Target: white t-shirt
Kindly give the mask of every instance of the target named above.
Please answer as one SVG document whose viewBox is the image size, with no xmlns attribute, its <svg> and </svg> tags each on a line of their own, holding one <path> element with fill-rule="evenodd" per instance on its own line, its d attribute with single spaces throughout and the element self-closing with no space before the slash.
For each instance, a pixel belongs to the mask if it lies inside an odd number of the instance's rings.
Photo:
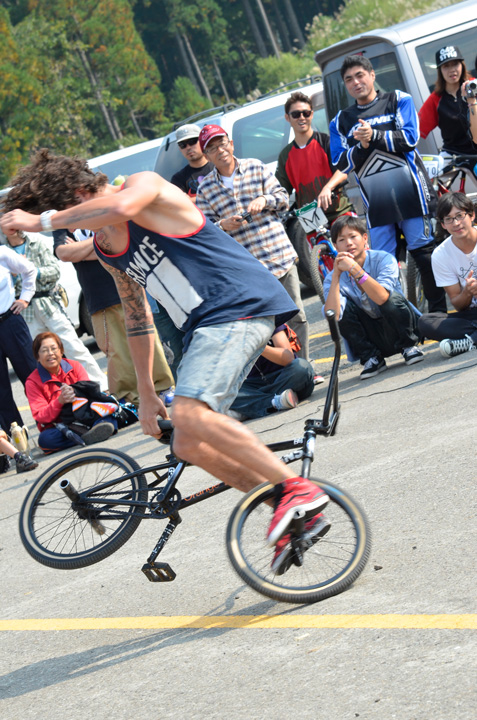
<svg viewBox="0 0 477 720">
<path fill-rule="evenodd" d="M 459 283 L 463 290 L 466 286 L 466 279 L 471 271 L 474 278 L 477 278 L 477 243 L 472 252 L 467 254 L 461 251 L 454 243 L 450 236 L 433 251 L 431 259 L 433 272 L 436 284 L 439 287 L 451 286 Z M 469 307 L 477 307 L 477 298 L 474 296 Z"/>
</svg>

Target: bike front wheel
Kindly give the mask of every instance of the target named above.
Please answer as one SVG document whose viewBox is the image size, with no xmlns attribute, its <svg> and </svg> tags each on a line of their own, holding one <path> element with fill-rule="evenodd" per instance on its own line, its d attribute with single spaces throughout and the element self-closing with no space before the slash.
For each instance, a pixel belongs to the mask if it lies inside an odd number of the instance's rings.
<svg viewBox="0 0 477 720">
<path fill-rule="evenodd" d="M 133 535 L 141 520 L 141 514 L 134 505 L 106 505 L 103 500 L 143 501 L 147 500 L 147 482 L 136 461 L 120 451 L 101 449 L 78 451 L 61 460 L 43 474 L 28 492 L 20 512 L 20 534 L 24 547 L 33 558 L 44 565 L 58 569 L 76 569 L 88 566 L 104 559 L 120 548 Z M 88 491 L 88 500 L 72 501 L 60 486 L 61 482 L 75 489 L 79 495 Z M 95 491 L 95 486 L 114 480 L 114 484 L 102 490 Z M 135 472 L 133 477 L 121 481 L 121 476 Z"/>
<path fill-rule="evenodd" d="M 255 488 L 242 498 L 233 511 L 228 524 L 226 540 L 228 554 L 233 566 L 241 578 L 255 590 L 277 601 L 295 603 L 313 603 L 343 592 L 353 583 L 363 570 L 369 557 L 371 546 L 371 536 L 367 520 L 363 511 L 350 496 L 331 483 L 313 480 L 328 494 L 330 500 L 323 513 L 331 525 L 330 530 L 305 553 L 303 565 L 299 566 L 292 564 L 285 574 L 279 575 L 272 571 L 271 564 L 274 550 L 267 546 L 266 536 L 273 512 L 271 502 L 274 495 L 274 487 L 267 483 Z"/>
<path fill-rule="evenodd" d="M 323 285 L 323 278 L 319 263 L 322 252 L 327 252 L 327 246 L 318 244 L 312 248 L 310 262 L 310 272 L 314 288 L 323 305 L 325 301 Z"/>
</svg>

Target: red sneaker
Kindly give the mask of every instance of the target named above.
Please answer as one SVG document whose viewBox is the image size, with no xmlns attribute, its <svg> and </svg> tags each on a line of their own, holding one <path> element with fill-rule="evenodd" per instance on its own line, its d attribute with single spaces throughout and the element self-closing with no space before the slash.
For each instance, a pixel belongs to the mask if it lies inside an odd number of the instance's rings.
<svg viewBox="0 0 477 720">
<path fill-rule="evenodd" d="M 310 481 L 300 477 L 286 480 L 283 484 L 283 489 L 277 500 L 273 517 L 269 529 L 267 538 L 269 546 L 275 545 L 278 541 L 286 532 L 296 511 L 305 511 L 306 515 L 305 519 L 313 517 L 327 505 L 329 498 L 323 490 Z"/>
<path fill-rule="evenodd" d="M 289 568 L 292 562 L 293 550 L 290 544 L 291 538 L 291 533 L 286 533 L 277 543 L 275 547 L 275 553 L 271 565 L 271 569 L 278 575 L 283 575 Z M 331 524 L 324 515 L 320 513 L 306 522 L 304 532 L 302 538 L 308 545 L 304 545 L 303 550 L 307 550 L 329 531 Z"/>
</svg>

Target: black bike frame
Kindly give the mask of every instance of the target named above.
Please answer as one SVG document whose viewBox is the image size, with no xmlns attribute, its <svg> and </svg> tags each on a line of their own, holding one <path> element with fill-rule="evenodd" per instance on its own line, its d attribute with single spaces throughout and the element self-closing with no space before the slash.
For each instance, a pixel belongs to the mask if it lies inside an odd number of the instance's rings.
<svg viewBox="0 0 477 720">
<path fill-rule="evenodd" d="M 188 463 L 178 460 L 172 455 L 168 455 L 166 462 L 128 473 L 100 484 L 80 494 L 80 503 L 95 503 L 105 506 L 115 507 L 132 506 L 139 510 L 150 510 L 149 514 L 144 514 L 142 519 L 173 517 L 177 519 L 179 511 L 230 489 L 230 486 L 222 482 L 202 489 L 183 498 L 179 495 L 174 499 L 175 487 Z M 340 406 L 338 400 L 338 374 L 341 352 L 340 336 L 334 311 L 327 311 L 326 315 L 335 349 L 332 367 L 322 416 L 321 420 L 305 420 L 304 437 L 268 444 L 267 447 L 274 452 L 294 450 L 280 459 L 286 464 L 302 459 L 301 476 L 308 479 L 313 461 L 316 435 L 334 435 L 340 415 Z M 148 492 L 154 489 L 167 478 L 167 481 L 153 501 L 153 508 L 150 500 L 144 501 L 133 499 L 130 492 L 120 498 L 97 496 L 121 482 L 134 478 L 139 474 L 153 473 L 157 479 L 147 484 Z M 115 518 L 114 514 L 108 513 L 109 518 Z"/>
</svg>

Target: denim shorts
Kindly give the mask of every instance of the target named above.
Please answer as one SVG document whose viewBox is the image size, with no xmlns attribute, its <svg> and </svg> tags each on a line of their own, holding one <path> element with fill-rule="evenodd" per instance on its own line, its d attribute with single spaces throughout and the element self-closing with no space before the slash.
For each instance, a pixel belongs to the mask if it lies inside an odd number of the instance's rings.
<svg viewBox="0 0 477 720">
<path fill-rule="evenodd" d="M 212 326 L 200 327 L 194 331 L 188 348 L 179 365 L 175 396 L 183 396 L 204 402 L 214 411 L 225 413 L 233 402 L 245 378 L 268 342 L 275 328 L 275 320 L 272 316 L 232 321 Z"/>
</svg>

